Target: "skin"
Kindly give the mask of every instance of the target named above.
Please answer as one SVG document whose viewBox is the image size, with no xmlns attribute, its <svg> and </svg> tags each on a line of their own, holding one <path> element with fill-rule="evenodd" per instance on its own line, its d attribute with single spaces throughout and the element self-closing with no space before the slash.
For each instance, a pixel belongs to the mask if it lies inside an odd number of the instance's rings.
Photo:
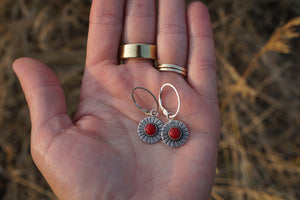
<svg viewBox="0 0 300 200">
<path fill-rule="evenodd" d="M 33 160 L 59 199 L 198 199 L 209 199 L 215 173 L 220 124 L 216 85 L 216 66 L 212 31 L 207 8 L 201 2 L 193 2 L 186 11 L 183 0 L 160 0 L 158 12 L 154 0 L 94 0 L 91 9 L 85 72 L 83 77 L 79 104 L 75 118 L 71 120 L 68 115 L 63 90 L 55 74 L 42 62 L 29 58 L 20 58 L 14 62 L 13 68 L 20 81 L 29 106 L 32 124 L 31 149 Z M 182 121 L 189 129 L 189 138 L 186 144 L 178 148 L 172 148 L 160 142 L 155 144 L 147 144 L 138 138 L 136 130 L 139 122 L 146 116 L 135 107 L 130 96 L 131 90 L 138 86 L 145 87 L 158 97 L 159 89 L 165 83 L 171 83 L 178 89 L 181 100 L 181 108 L 176 120 Z M 186 79 L 177 73 L 167 72 L 160 72 L 147 60 L 128 60 L 125 64 L 119 65 L 118 54 L 119 46 L 122 36 L 125 43 L 145 43 L 158 45 L 158 63 L 170 63 L 187 67 L 188 75 Z M 177 107 L 174 92 L 165 90 L 162 97 L 164 104 L 172 113 Z M 153 98 L 137 92 L 137 102 L 150 109 L 156 107 Z M 159 118 L 163 120 L 164 116 L 160 113 Z"/>
</svg>

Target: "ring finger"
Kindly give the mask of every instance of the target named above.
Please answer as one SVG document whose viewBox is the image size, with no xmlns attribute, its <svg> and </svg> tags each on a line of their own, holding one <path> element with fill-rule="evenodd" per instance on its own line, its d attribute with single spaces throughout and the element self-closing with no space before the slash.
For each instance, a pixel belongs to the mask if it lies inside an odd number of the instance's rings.
<svg viewBox="0 0 300 200">
<path fill-rule="evenodd" d="M 187 29 L 185 11 L 185 1 L 181 0 L 160 0 L 159 3 L 158 31 L 157 39 L 158 51 L 158 60 L 159 64 L 172 64 L 184 67 L 186 63 L 187 55 Z"/>
</svg>

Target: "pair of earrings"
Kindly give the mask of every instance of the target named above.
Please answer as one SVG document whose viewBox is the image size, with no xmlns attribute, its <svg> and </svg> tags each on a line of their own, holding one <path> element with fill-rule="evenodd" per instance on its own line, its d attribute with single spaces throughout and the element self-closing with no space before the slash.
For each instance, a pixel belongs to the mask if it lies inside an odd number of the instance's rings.
<svg viewBox="0 0 300 200">
<path fill-rule="evenodd" d="M 141 87 L 135 87 L 132 91 L 131 96 L 133 101 L 137 108 L 145 114 L 149 116 L 143 119 L 139 124 L 137 130 L 139 136 L 141 140 L 147 143 L 156 143 L 162 140 L 166 144 L 172 147 L 178 147 L 182 145 L 187 141 L 189 133 L 187 128 L 181 121 L 173 120 L 179 112 L 180 108 L 180 98 L 177 90 L 171 83 L 166 83 L 161 87 L 159 95 L 159 102 L 155 97 L 150 91 L 145 88 Z M 162 104 L 162 95 L 163 89 L 167 86 L 171 87 L 175 91 L 177 98 L 178 105 L 177 110 L 175 114 L 168 112 L 166 108 Z M 154 98 L 156 105 L 156 109 L 153 109 L 150 111 L 139 106 L 136 101 L 134 97 L 134 93 L 136 89 L 141 89 L 147 92 Z M 159 114 L 159 106 L 166 117 L 169 121 L 164 125 L 157 117 Z"/>
</svg>

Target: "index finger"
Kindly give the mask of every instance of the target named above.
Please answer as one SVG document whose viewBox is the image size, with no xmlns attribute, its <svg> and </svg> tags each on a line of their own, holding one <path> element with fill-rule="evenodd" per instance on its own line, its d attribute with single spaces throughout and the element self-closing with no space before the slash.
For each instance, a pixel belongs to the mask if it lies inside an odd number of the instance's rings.
<svg viewBox="0 0 300 200">
<path fill-rule="evenodd" d="M 93 0 L 91 8 L 89 26 L 89 30 L 87 46 L 87 57 L 86 61 L 87 67 L 91 65 L 99 63 L 103 61 L 108 61 L 116 64 L 118 61 L 118 53 L 120 42 L 123 24 L 123 15 L 125 3 L 125 0 Z"/>
</svg>

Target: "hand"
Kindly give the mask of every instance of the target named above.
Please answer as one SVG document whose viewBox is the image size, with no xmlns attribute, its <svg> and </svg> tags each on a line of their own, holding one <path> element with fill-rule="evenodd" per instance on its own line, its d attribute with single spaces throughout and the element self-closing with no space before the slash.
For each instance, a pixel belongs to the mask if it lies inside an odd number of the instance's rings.
<svg viewBox="0 0 300 200">
<path fill-rule="evenodd" d="M 220 123 L 216 87 L 215 58 L 212 31 L 208 11 L 202 3 L 196 1 L 188 7 L 186 19 L 185 0 L 159 0 L 158 26 L 156 35 L 155 0 L 121 0 L 94 0 L 91 9 L 86 64 L 82 85 L 79 105 L 74 121 L 68 117 L 66 104 L 63 90 L 55 74 L 41 62 L 28 58 L 21 58 L 14 62 L 13 67 L 22 85 L 30 110 L 32 125 L 31 150 L 34 161 L 58 198 L 63 199 L 196 199 L 208 199 L 212 187 L 215 169 Z M 160 142 L 156 144 L 147 144 L 139 139 L 136 131 L 138 123 L 146 116 L 135 107 L 130 96 L 131 90 L 137 86 L 145 87 L 157 96 L 161 86 L 167 82 L 172 83 L 178 89 L 181 99 L 181 109 L 176 119 L 182 121 L 189 129 L 189 140 L 180 148 L 172 148 Z M 159 72 L 149 61 L 128 59 L 126 64 L 118 65 L 118 49 L 123 32 L 124 43 L 139 43 L 154 44 L 157 40 L 158 50 L 158 62 L 187 66 L 188 73 L 187 80 L 177 73 L 167 72 Z M 165 93 L 165 103 L 172 110 L 171 93 Z M 149 95 L 149 102 L 153 101 Z M 165 118 L 161 114 L 159 118 Z"/>
</svg>

